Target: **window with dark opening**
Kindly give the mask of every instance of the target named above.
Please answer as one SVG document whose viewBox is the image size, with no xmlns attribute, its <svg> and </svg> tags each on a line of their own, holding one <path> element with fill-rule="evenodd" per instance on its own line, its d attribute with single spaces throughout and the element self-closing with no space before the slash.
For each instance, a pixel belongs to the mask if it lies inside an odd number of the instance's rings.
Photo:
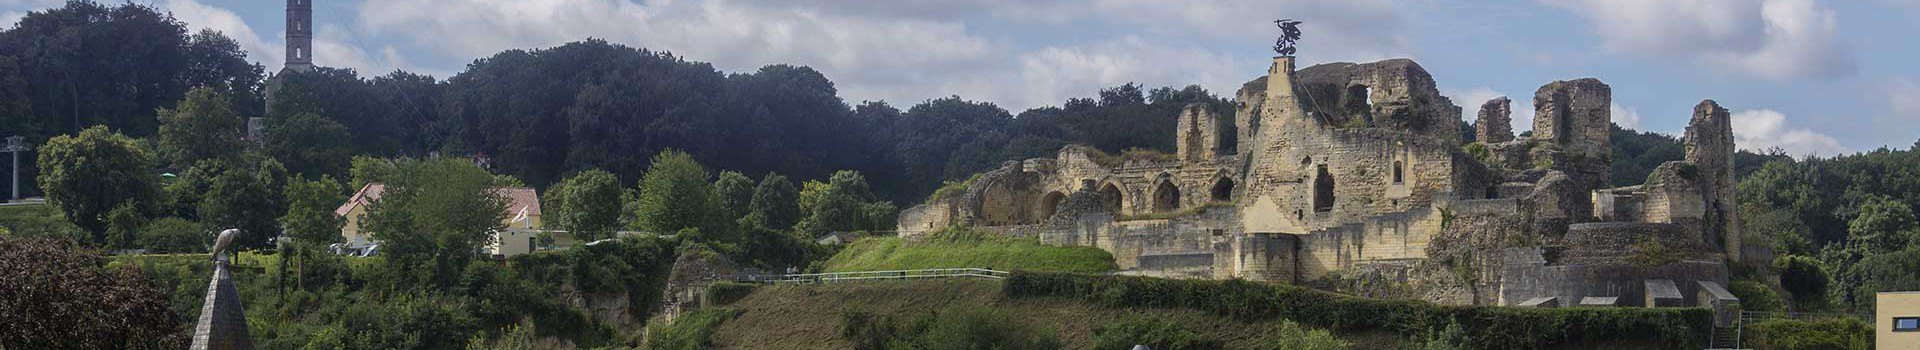
<svg viewBox="0 0 1920 350">
<path fill-rule="evenodd" d="M 1221 178 L 1216 181 L 1210 192 L 1212 201 L 1217 202 L 1232 202 L 1232 194 L 1235 185 L 1232 181 L 1226 178 Z"/>
<path fill-rule="evenodd" d="M 1064 195 L 1059 192 L 1049 192 L 1042 200 L 1036 220 L 1039 221 L 1044 221 L 1050 218 L 1057 212 L 1059 207 L 1064 199 Z"/>
<path fill-rule="evenodd" d="M 1404 165 L 1402 161 L 1396 161 L 1393 163 L 1392 176 L 1392 182 L 1395 184 L 1400 184 L 1404 183 Z"/>
<path fill-rule="evenodd" d="M 1314 210 L 1317 212 L 1329 212 L 1333 209 L 1335 200 L 1334 193 L 1334 189 L 1335 183 L 1327 165 L 1319 165 L 1314 185 Z"/>
<path fill-rule="evenodd" d="M 1114 184 L 1108 184 L 1099 190 L 1100 198 L 1106 211 L 1117 214 L 1120 212 L 1122 200 L 1123 200 L 1121 191 Z"/>
<path fill-rule="evenodd" d="M 1162 180 L 1156 188 L 1154 192 L 1154 201 L 1153 210 L 1156 212 L 1170 212 L 1180 209 L 1180 196 L 1178 188 L 1169 180 Z"/>
</svg>

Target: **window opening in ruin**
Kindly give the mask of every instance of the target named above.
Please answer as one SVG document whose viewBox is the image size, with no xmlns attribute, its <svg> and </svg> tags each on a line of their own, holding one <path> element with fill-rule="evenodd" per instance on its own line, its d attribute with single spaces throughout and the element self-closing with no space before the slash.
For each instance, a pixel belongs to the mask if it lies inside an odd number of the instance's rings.
<svg viewBox="0 0 1920 350">
<path fill-rule="evenodd" d="M 1123 200 L 1122 192 L 1113 184 L 1108 184 L 1099 190 L 1100 198 L 1103 204 L 1103 208 L 1108 212 L 1116 214 L 1120 213 Z"/>
<path fill-rule="evenodd" d="M 1057 213 L 1060 206 L 1064 200 L 1064 195 L 1059 192 L 1051 192 L 1043 197 L 1042 202 L 1039 208 L 1039 214 L 1036 218 L 1036 221 L 1046 221 Z"/>
<path fill-rule="evenodd" d="M 1319 165 L 1314 185 L 1314 208 L 1315 212 L 1329 212 L 1333 210 L 1335 200 L 1334 193 L 1334 189 L 1335 183 L 1327 165 Z"/>
<path fill-rule="evenodd" d="M 1169 180 L 1162 180 L 1156 188 L 1154 192 L 1154 203 L 1153 210 L 1156 212 L 1171 212 L 1180 209 L 1180 198 L 1179 189 Z"/>
<path fill-rule="evenodd" d="M 1392 182 L 1395 184 L 1404 184 L 1404 165 L 1402 161 L 1396 161 L 1393 163 L 1392 176 Z"/>
<path fill-rule="evenodd" d="M 1232 117 L 1227 115 L 1219 115 L 1216 125 L 1219 125 L 1216 149 L 1218 155 L 1231 155 L 1238 154 L 1237 143 L 1238 145 L 1238 126 Z"/>
<path fill-rule="evenodd" d="M 1212 201 L 1217 202 L 1232 202 L 1232 194 L 1235 184 L 1229 179 L 1223 177 L 1217 180 L 1210 192 Z"/>
</svg>

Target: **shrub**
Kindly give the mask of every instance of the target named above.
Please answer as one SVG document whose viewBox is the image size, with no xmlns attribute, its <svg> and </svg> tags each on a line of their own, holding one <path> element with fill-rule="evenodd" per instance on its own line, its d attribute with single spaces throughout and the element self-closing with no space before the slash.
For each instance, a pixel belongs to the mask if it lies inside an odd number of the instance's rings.
<svg viewBox="0 0 1920 350">
<path fill-rule="evenodd" d="M 719 308 L 706 308 L 682 315 L 671 324 L 648 327 L 646 348 L 654 350 L 698 350 L 711 348 L 712 335 L 721 323 L 738 315 L 740 311 L 735 309 Z"/>
<path fill-rule="evenodd" d="M 1415 339 L 1439 332 L 1449 323 L 1456 323 L 1465 334 L 1463 346 L 1480 349 L 1521 349 L 1550 347 L 1612 339 L 1650 338 L 1677 348 L 1697 346 L 1711 328 L 1709 310 L 1697 308 L 1621 309 L 1574 308 L 1570 309 L 1530 309 L 1495 307 L 1438 305 L 1421 301 L 1368 299 L 1283 285 L 1268 285 L 1239 280 L 1216 281 L 1174 280 L 1121 276 L 1100 276 L 1066 273 L 1016 272 L 1005 283 L 1004 292 L 1010 297 L 1056 297 L 1078 299 L 1112 307 L 1149 307 L 1194 309 L 1245 321 L 1276 319 L 1290 320 L 1320 327 L 1351 331 L 1381 330 Z"/>
<path fill-rule="evenodd" d="M 1202 350 L 1221 349 L 1222 345 L 1219 341 L 1205 338 L 1182 325 L 1171 321 L 1154 319 L 1138 315 L 1130 315 L 1120 320 L 1103 325 L 1094 330 L 1095 349 L 1104 350 L 1128 350 L 1137 345 L 1145 345 L 1152 349 L 1169 350 Z"/>
<path fill-rule="evenodd" d="M 746 297 L 752 293 L 755 289 L 757 285 L 731 282 L 717 282 L 708 286 L 706 296 L 710 305 L 724 305 L 733 303 Z"/>
<path fill-rule="evenodd" d="M 1824 303 L 1829 281 L 1829 275 L 1816 259 L 1804 256 L 1791 255 L 1782 257 L 1775 263 L 1781 270 L 1781 283 L 1783 288 L 1790 293 L 1796 305 L 1807 306 L 1816 306 Z"/>
<path fill-rule="evenodd" d="M 138 246 L 149 250 L 149 253 L 167 254 L 182 253 L 201 253 L 206 251 L 214 236 L 203 226 L 193 222 L 178 218 L 169 217 L 155 220 L 147 224 L 138 236 Z"/>
<path fill-rule="evenodd" d="M 1732 282 L 1728 287 L 1730 292 L 1739 299 L 1741 308 L 1748 311 L 1782 311 L 1782 301 L 1779 295 L 1773 290 L 1760 281 L 1752 280 L 1741 280 Z"/>
<path fill-rule="evenodd" d="M 1842 318 L 1810 322 L 1784 319 L 1778 319 L 1756 322 L 1746 326 L 1744 345 L 1757 349 L 1801 350 L 1830 349 L 1842 350 L 1847 349 L 1858 349 L 1863 350 L 1872 348 L 1873 328 L 1863 321 L 1850 318 Z"/>
<path fill-rule="evenodd" d="M 1060 349 L 1062 345 L 1053 331 L 1025 324 L 1000 311 L 983 307 L 950 309 L 924 314 L 904 324 L 895 323 L 892 318 L 856 312 L 844 313 L 841 336 L 852 343 L 857 350 L 895 350 L 994 349 L 1013 350 L 1036 349 Z"/>
</svg>

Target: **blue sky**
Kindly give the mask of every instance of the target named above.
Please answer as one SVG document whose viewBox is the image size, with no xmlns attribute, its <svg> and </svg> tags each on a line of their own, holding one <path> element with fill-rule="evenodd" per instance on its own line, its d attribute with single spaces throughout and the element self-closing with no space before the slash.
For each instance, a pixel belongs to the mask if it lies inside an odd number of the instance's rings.
<svg viewBox="0 0 1920 350">
<path fill-rule="evenodd" d="M 1433 73 L 1441 88 L 1471 115 L 1481 102 L 1500 95 L 1515 97 L 1516 130 L 1529 130 L 1531 92 L 1553 80 L 1596 76 L 1614 86 L 1615 121 L 1631 128 L 1678 134 L 1698 101 L 1712 98 L 1734 111 L 1737 137 L 1743 148 L 1781 147 L 1795 154 L 1832 154 L 1890 146 L 1907 149 L 1920 137 L 1920 65 L 1907 64 L 1920 54 L 1912 36 L 1920 31 L 1920 0 L 1232 0 L 1210 1 L 1113 0 L 317 0 L 317 62 L 322 65 L 355 68 L 369 76 L 400 69 L 447 77 L 477 58 L 505 49 L 546 47 L 590 37 L 671 52 L 735 73 L 777 63 L 810 65 L 830 76 L 849 101 L 886 100 L 899 107 L 950 95 L 994 102 L 1014 111 L 1091 95 L 1100 88 L 1134 81 L 1151 86 L 1199 84 L 1228 97 L 1239 84 L 1266 71 L 1276 18 L 1304 19 L 1303 64 L 1412 57 Z M 280 66 L 284 0 L 139 0 L 170 11 L 191 26 L 226 31 L 272 70 Z M 25 12 L 60 5 L 58 0 L 0 0 L 0 25 L 11 26 Z"/>
</svg>

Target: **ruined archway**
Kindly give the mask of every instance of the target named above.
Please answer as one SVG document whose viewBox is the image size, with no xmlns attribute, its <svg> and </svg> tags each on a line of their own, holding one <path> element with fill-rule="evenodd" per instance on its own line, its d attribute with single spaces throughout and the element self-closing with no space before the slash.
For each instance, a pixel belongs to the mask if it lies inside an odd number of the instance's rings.
<svg viewBox="0 0 1920 350">
<path fill-rule="evenodd" d="M 1065 199 L 1065 195 L 1060 192 L 1050 192 L 1042 197 L 1037 209 L 1038 213 L 1035 218 L 1036 221 L 1044 222 L 1053 216 L 1058 212 L 1059 207 Z"/>
<path fill-rule="evenodd" d="M 1156 187 L 1154 191 L 1154 197 L 1152 208 L 1154 212 L 1172 212 L 1180 209 L 1180 195 L 1178 187 L 1169 179 L 1163 179 Z"/>
<path fill-rule="evenodd" d="M 1225 177 L 1221 177 L 1215 182 L 1210 191 L 1210 197 L 1213 202 L 1233 202 L 1232 194 L 1235 186 L 1233 181 Z"/>
<path fill-rule="evenodd" d="M 1115 184 L 1107 183 L 1098 192 L 1103 207 L 1107 212 L 1117 214 L 1121 212 L 1123 200 L 1123 193 Z"/>
</svg>

